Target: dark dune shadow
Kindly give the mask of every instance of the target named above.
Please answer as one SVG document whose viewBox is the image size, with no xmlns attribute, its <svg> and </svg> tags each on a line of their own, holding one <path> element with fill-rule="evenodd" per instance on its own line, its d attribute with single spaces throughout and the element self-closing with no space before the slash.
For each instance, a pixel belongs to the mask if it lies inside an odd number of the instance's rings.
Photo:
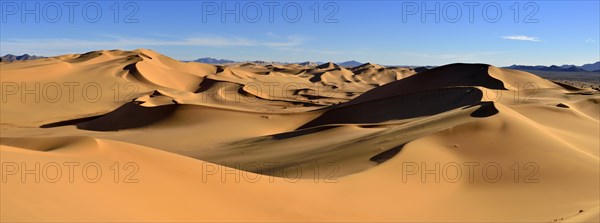
<svg viewBox="0 0 600 223">
<path fill-rule="evenodd" d="M 123 66 L 123 70 L 127 71 L 133 78 L 142 82 L 143 83 L 153 84 L 150 80 L 146 79 L 141 73 L 136 66 L 137 62 L 136 63 L 132 63 L 127 65 L 124 67 Z"/>
<path fill-rule="evenodd" d="M 554 83 L 567 90 L 581 90 L 583 89 L 579 88 L 563 83 L 562 83 L 555 81 L 551 81 Z"/>
<path fill-rule="evenodd" d="M 278 140 L 297 137 L 307 135 L 326 130 L 338 127 L 339 126 L 319 126 L 319 127 L 297 130 L 296 131 L 280 133 L 278 134 L 272 135 L 273 138 Z"/>
<path fill-rule="evenodd" d="M 370 158 L 370 161 L 374 162 L 378 164 L 379 164 L 383 163 L 397 155 L 403 148 L 405 144 L 403 144 L 390 149 L 385 151 L 374 156 Z"/>
<path fill-rule="evenodd" d="M 198 94 L 206 91 L 216 84 L 221 83 L 220 81 L 212 80 L 214 79 L 205 78 L 200 82 L 199 87 L 194 93 Z"/>
<path fill-rule="evenodd" d="M 382 98 L 413 93 L 417 92 L 437 89 L 450 87 L 467 86 L 480 86 L 492 89 L 507 90 L 501 80 L 496 79 L 489 75 L 488 71 L 489 65 L 485 64 L 452 64 L 434 68 L 384 85 L 373 89 L 340 106 L 343 106 L 355 104 Z"/>
<path fill-rule="evenodd" d="M 93 120 L 77 124 L 77 128 L 81 129 L 97 131 L 115 131 L 119 130 L 144 127 L 153 124 L 170 116 L 176 109 L 180 105 L 174 104 L 151 107 L 146 107 L 138 105 L 134 103 L 128 103 L 113 111 Z"/>
<path fill-rule="evenodd" d="M 141 53 L 139 54 L 143 57 L 149 58 L 147 59 L 151 59 L 153 58 L 143 53 Z"/>
<path fill-rule="evenodd" d="M 416 93 L 403 95 L 399 95 L 394 97 L 375 100 L 353 105 L 334 108 L 325 112 L 324 114 L 298 128 L 301 129 L 330 124 L 353 124 L 376 123 L 390 120 L 403 119 L 434 115 L 439 113 L 458 108 L 471 105 L 476 105 L 480 103 L 483 95 L 482 91 L 473 87 L 452 87 L 432 90 Z"/>
<path fill-rule="evenodd" d="M 130 102 L 104 115 L 77 119 L 69 120 L 42 125 L 41 127 L 44 128 L 56 127 L 68 125 L 74 125 L 79 129 L 98 131 L 114 131 L 137 128 L 148 126 L 169 117 L 176 109 L 180 105 L 174 104 L 152 107 L 144 107 L 132 102 Z"/>
<path fill-rule="evenodd" d="M 331 62 L 326 62 L 328 63 L 324 63 L 315 67 L 318 69 L 333 69 L 340 68 L 340 66 L 336 64 Z"/>
<path fill-rule="evenodd" d="M 309 81 L 315 83 L 313 82 L 318 82 L 322 81 L 322 75 L 323 75 L 331 70 L 329 70 L 320 72 L 314 74 L 313 77 L 310 78 Z"/>
<path fill-rule="evenodd" d="M 70 59 L 66 60 L 66 62 L 73 63 L 80 63 L 88 61 L 100 56 L 104 54 L 100 51 L 91 51 L 83 54 L 81 54 L 75 58 Z"/>
<path fill-rule="evenodd" d="M 493 102 L 482 102 L 478 104 L 482 107 L 480 107 L 472 113 L 471 114 L 472 117 L 476 117 L 480 118 L 492 116 L 498 113 L 499 113 Z"/>
<path fill-rule="evenodd" d="M 93 120 L 98 118 L 102 116 L 103 115 L 99 115 L 97 116 L 93 116 L 75 119 L 62 121 L 51 123 L 45 124 L 40 126 L 40 128 L 49 128 L 65 126 L 72 125 L 76 125 L 76 124 L 85 122 Z"/>
</svg>

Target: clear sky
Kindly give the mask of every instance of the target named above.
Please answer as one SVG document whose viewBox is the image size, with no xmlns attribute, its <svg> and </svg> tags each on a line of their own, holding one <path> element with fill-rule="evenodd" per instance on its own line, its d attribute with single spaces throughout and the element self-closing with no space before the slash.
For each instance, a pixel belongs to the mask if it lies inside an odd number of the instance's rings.
<svg viewBox="0 0 600 223">
<path fill-rule="evenodd" d="M 340 61 L 353 60 L 390 65 L 438 65 L 456 62 L 479 62 L 502 66 L 514 64 L 538 65 L 591 63 L 600 60 L 600 1 L 348 1 L 82 1 L 19 1 L 1 0 L 0 54 L 32 54 L 48 56 L 104 49 L 124 49 L 149 48 L 176 59 L 187 60 L 210 57 L 238 60 L 259 60 L 292 62 L 313 61 Z"/>
</svg>

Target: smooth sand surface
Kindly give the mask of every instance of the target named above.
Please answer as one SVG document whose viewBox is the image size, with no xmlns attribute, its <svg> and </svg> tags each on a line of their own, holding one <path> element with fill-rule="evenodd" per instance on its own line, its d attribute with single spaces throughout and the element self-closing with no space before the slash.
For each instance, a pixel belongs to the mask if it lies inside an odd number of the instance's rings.
<svg viewBox="0 0 600 223">
<path fill-rule="evenodd" d="M 130 221 L 294 221 L 449 221 L 600 222 L 600 94 L 593 90 L 561 86 L 527 72 L 499 68 L 484 64 L 450 64 L 419 73 L 409 68 L 387 67 L 369 63 L 350 68 L 330 63 L 319 65 L 262 65 L 247 63 L 220 65 L 180 62 L 150 50 L 141 49 L 132 51 L 106 50 L 20 62 L 0 63 L 2 94 L 0 118 L 0 159 L 1 163 L 0 220 L 9 222 Z"/>
</svg>

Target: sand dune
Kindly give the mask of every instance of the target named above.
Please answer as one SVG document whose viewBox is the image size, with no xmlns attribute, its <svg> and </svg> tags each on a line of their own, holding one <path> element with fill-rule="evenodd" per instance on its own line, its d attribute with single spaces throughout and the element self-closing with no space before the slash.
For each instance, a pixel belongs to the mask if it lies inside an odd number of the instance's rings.
<svg viewBox="0 0 600 223">
<path fill-rule="evenodd" d="M 472 221 L 581 222 L 600 221 L 600 139 L 600 95 L 597 91 L 560 85 L 526 72 L 499 68 L 485 64 L 450 64 L 418 73 L 409 68 L 383 66 L 369 63 L 348 69 L 330 62 L 320 65 L 264 65 L 249 63 L 215 65 L 177 61 L 146 48 L 132 51 L 106 50 L 26 61 L 0 63 L 2 83 L 2 103 L 0 115 L 0 150 L 1 158 L 0 221 L 363 221 Z"/>
</svg>

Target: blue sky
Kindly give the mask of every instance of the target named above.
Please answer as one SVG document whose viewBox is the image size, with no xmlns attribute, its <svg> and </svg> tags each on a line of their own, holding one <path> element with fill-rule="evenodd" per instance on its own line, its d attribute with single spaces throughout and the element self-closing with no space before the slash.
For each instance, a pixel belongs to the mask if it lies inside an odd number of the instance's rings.
<svg viewBox="0 0 600 223">
<path fill-rule="evenodd" d="M 176 59 L 189 60 L 204 57 L 225 58 L 235 60 L 259 60 L 297 62 L 308 61 L 340 61 L 353 60 L 390 65 L 438 65 L 456 62 L 478 62 L 502 66 L 514 64 L 538 65 L 591 63 L 600 60 L 600 1 L 348 1 L 106 1 L 84 1 L 75 3 L 58 1 L 12 1 L 2 0 L 0 10 L 0 54 L 32 54 L 49 56 L 103 49 L 124 49 L 149 48 Z"/>
</svg>

